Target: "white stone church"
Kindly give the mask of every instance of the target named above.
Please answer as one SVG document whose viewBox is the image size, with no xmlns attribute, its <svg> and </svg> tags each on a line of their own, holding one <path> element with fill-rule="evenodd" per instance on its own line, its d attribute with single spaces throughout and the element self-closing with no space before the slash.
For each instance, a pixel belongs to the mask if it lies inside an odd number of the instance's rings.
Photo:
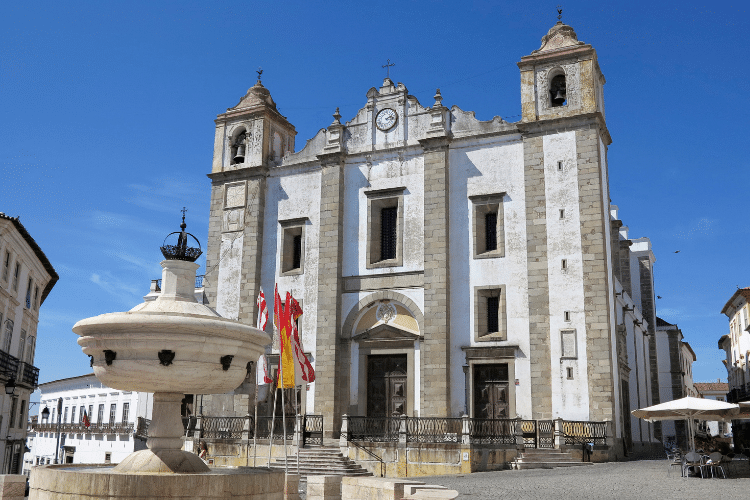
<svg viewBox="0 0 750 500">
<path fill-rule="evenodd" d="M 658 429 L 630 417 L 629 410 L 658 402 L 658 383 L 649 336 L 655 325 L 652 267 L 655 260 L 647 239 L 630 240 L 610 203 L 607 152 L 611 139 L 606 125 L 603 92 L 605 81 L 593 47 L 579 40 L 571 27 L 559 22 L 542 38 L 542 46 L 519 60 L 522 119 L 512 124 L 499 117 L 479 122 L 472 112 L 446 106 L 438 89 L 431 105 L 423 106 L 402 84 L 386 79 L 363 96 L 363 107 L 346 123 L 336 111 L 333 122 L 295 152 L 295 127 L 279 111 L 260 79 L 236 105 L 217 117 L 211 178 L 212 190 L 205 287 L 209 303 L 222 315 L 255 325 L 257 293 L 262 285 L 271 311 L 275 282 L 283 295 L 290 290 L 305 310 L 299 325 L 305 351 L 310 353 L 318 377 L 299 398 L 305 413 L 323 414 L 326 437 L 338 435 L 342 415 L 507 418 L 612 421 L 616 436 L 627 447 L 654 441 Z"/>
</svg>

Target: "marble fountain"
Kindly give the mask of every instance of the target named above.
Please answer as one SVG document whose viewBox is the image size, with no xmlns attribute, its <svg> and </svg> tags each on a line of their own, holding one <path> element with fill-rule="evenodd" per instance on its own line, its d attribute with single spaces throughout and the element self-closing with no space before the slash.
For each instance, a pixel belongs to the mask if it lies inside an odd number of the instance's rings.
<svg viewBox="0 0 750 500">
<path fill-rule="evenodd" d="M 114 468 L 83 464 L 40 466 L 32 470 L 30 482 L 30 500 L 75 499 L 230 499 L 283 499 L 284 473 L 261 468 L 210 468 L 194 453 L 183 450 L 183 426 L 180 414 L 180 403 L 186 393 L 210 394 L 225 393 L 238 387 L 245 378 L 248 362 L 257 360 L 272 339 L 263 331 L 220 316 L 212 309 L 194 299 L 194 284 L 198 265 L 194 262 L 201 253 L 200 247 L 188 247 L 188 234 L 183 216 L 180 232 L 170 234 L 167 239 L 177 234 L 177 245 L 163 245 L 161 294 L 156 300 L 145 302 L 126 312 L 104 314 L 77 322 L 73 328 L 84 353 L 91 357 L 94 374 L 105 386 L 124 391 L 141 391 L 154 393 L 152 419 L 148 430 L 147 449 L 135 452 Z"/>
</svg>

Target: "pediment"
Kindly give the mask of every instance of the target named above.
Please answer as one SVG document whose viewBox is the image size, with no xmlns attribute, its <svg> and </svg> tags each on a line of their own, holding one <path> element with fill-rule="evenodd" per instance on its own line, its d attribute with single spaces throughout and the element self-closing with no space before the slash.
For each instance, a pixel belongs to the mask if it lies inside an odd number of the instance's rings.
<svg viewBox="0 0 750 500">
<path fill-rule="evenodd" d="M 420 335 L 414 333 L 394 326 L 390 324 L 382 324 L 352 337 L 352 340 L 359 342 L 413 342 L 423 339 Z"/>
</svg>

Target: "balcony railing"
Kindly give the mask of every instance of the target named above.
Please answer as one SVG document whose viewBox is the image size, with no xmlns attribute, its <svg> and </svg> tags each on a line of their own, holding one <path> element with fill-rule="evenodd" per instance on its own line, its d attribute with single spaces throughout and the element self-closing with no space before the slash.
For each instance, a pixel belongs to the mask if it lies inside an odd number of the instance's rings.
<svg viewBox="0 0 750 500">
<path fill-rule="evenodd" d="M 59 423 L 59 432 L 64 433 L 95 434 L 129 434 L 134 432 L 134 423 L 113 423 L 115 424 L 104 423 L 100 424 L 92 423 L 88 428 L 82 423 Z M 58 432 L 58 423 L 42 422 L 44 423 L 37 423 L 32 425 L 32 429 L 36 432 Z"/>
<path fill-rule="evenodd" d="M 0 351 L 0 376 L 4 376 L 6 379 L 15 378 L 17 375 L 19 367 L 19 359 L 3 351 Z"/>
<path fill-rule="evenodd" d="M 196 289 L 204 287 L 203 286 L 203 284 L 205 275 L 199 275 L 195 277 L 195 287 Z M 152 283 L 155 284 L 155 289 L 152 291 L 159 292 L 161 291 L 162 280 L 160 279 L 155 279 L 157 280 L 152 280 Z"/>
<path fill-rule="evenodd" d="M 34 389 L 38 386 L 39 368 L 25 362 L 19 362 L 19 365 L 17 375 L 17 383 L 19 383 L 27 386 L 30 388 Z"/>
<path fill-rule="evenodd" d="M 732 403 L 737 403 L 741 402 L 750 401 L 750 387 L 746 386 L 745 387 L 735 388 L 731 390 L 727 393 L 727 402 Z"/>
</svg>

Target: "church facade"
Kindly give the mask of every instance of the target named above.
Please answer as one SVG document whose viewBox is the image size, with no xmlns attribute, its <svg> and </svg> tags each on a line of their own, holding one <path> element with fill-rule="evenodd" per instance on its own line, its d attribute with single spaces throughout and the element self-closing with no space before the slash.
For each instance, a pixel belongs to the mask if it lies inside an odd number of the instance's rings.
<svg viewBox="0 0 750 500">
<path fill-rule="evenodd" d="M 520 59 L 522 119 L 511 124 L 499 117 L 481 122 L 470 112 L 445 105 L 438 89 L 431 106 L 423 106 L 403 85 L 386 78 L 381 86 L 367 91 L 365 106 L 345 124 L 337 110 L 332 123 L 295 151 L 295 128 L 279 111 L 260 79 L 236 105 L 217 117 L 211 180 L 212 188 L 205 285 L 208 301 L 222 315 L 255 325 L 257 293 L 262 285 L 272 314 L 274 285 L 298 299 L 304 310 L 299 326 L 302 342 L 316 369 L 317 380 L 300 393 L 305 412 L 324 415 L 326 436 L 337 436 L 342 415 L 501 418 L 613 421 L 617 437 L 631 440 L 636 424 L 638 440 L 653 441 L 654 428 L 631 419 L 628 410 L 654 403 L 647 328 L 655 323 L 650 243 L 639 250 L 648 264 L 644 275 L 609 198 L 607 152 L 611 139 L 606 125 L 603 92 L 605 81 L 593 47 L 579 40 L 571 27 L 558 22 L 542 40 L 541 48 Z M 627 286 L 621 284 L 627 261 Z"/>
</svg>

